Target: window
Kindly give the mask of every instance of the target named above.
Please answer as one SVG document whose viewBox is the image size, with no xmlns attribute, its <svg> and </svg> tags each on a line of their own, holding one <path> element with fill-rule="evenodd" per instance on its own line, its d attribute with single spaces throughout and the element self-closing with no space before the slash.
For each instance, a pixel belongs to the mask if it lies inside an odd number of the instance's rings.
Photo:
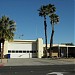
<svg viewBox="0 0 75 75">
<path fill-rule="evenodd" d="M 11 50 L 8 50 L 8 53 L 11 53 Z"/>
<path fill-rule="evenodd" d="M 29 52 L 32 53 L 32 51 Z"/>
<path fill-rule="evenodd" d="M 29 51 L 26 52 L 29 53 Z"/>
<path fill-rule="evenodd" d="M 18 51 L 15 52 L 18 53 Z"/>
<path fill-rule="evenodd" d="M 19 51 L 19 53 L 22 53 L 22 51 Z"/>
<path fill-rule="evenodd" d="M 26 51 L 23 51 L 23 53 L 26 53 Z"/>
<path fill-rule="evenodd" d="M 15 53 L 14 49 L 13 51 L 12 49 L 12 53 Z"/>
</svg>

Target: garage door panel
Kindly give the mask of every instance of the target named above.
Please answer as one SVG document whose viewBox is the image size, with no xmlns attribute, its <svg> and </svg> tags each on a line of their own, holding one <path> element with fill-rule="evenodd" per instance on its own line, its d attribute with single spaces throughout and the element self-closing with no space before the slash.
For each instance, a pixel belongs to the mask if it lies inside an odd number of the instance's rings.
<svg viewBox="0 0 75 75">
<path fill-rule="evenodd" d="M 25 54 L 19 53 L 18 54 L 14 53 L 15 54 L 10 54 L 10 58 L 29 58 L 29 56 L 26 52 Z"/>
<path fill-rule="evenodd" d="M 11 43 L 10 45 L 9 43 L 8 49 L 11 50 L 11 49 L 14 50 L 15 49 L 16 50 L 20 49 L 18 50 L 31 50 L 32 48 L 32 44 L 19 44 Z"/>
</svg>

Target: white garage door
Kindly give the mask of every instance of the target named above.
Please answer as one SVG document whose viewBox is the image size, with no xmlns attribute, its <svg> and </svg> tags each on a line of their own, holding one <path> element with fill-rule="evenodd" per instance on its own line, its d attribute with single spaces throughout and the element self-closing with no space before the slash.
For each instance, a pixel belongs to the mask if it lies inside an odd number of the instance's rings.
<svg viewBox="0 0 75 75">
<path fill-rule="evenodd" d="M 36 44 L 30 44 L 16 43 L 9 43 L 8 46 L 8 53 L 10 54 L 10 58 L 33 58 L 37 57 Z"/>
</svg>

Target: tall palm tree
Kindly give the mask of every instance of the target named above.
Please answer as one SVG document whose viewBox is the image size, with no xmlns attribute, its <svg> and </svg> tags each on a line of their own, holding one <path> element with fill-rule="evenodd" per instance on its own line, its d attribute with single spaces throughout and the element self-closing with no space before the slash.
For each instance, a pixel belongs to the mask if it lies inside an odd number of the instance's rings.
<svg viewBox="0 0 75 75">
<path fill-rule="evenodd" d="M 46 43 L 45 52 L 45 58 L 47 55 L 47 27 L 46 18 L 47 12 L 46 14 L 47 9 L 46 11 L 47 6 L 43 6 L 45 5 L 41 6 L 42 7 L 38 10 L 39 12 L 39 16 L 44 17 L 44 23 L 45 35 L 45 45 Z"/>
<path fill-rule="evenodd" d="M 9 40 L 7 41 L 13 40 L 14 34 L 15 29 L 16 31 L 16 23 L 12 20 L 9 19 L 9 17 L 6 17 L 5 15 L 1 17 L 0 20 L 0 49 L 1 55 L 1 59 L 5 56 L 3 55 L 4 49 L 4 44 L 5 40 Z M 2 44 L 2 48 L 1 50 L 1 46 Z"/>
<path fill-rule="evenodd" d="M 55 14 L 53 14 L 49 16 L 50 18 L 51 25 L 52 27 L 52 31 L 50 41 L 50 53 L 49 51 L 50 55 L 51 57 L 51 52 L 53 44 L 53 40 L 54 30 L 54 25 L 58 23 L 59 21 L 59 16 Z"/>
<path fill-rule="evenodd" d="M 50 18 L 52 29 L 52 31 L 50 41 L 50 48 L 49 53 L 51 57 L 51 52 L 53 43 L 53 39 L 54 31 L 54 24 L 58 22 L 58 15 L 54 14 L 56 11 L 56 7 L 54 5 L 50 4 L 48 4 L 47 7 L 47 14 Z"/>
<path fill-rule="evenodd" d="M 47 4 L 49 5 L 43 6 L 41 7 L 39 11 L 39 16 L 43 17 L 42 16 L 44 17 L 44 22 L 45 34 L 45 38 L 46 47 L 45 51 L 47 55 L 47 25 L 46 20 L 46 16 L 49 16 L 55 12 L 56 10 L 55 6 L 51 4 Z"/>
</svg>

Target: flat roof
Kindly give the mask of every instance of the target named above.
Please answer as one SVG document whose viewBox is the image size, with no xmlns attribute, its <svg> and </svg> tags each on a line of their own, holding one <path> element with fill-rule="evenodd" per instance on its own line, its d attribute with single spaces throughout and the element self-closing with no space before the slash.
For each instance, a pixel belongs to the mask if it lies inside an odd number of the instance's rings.
<svg viewBox="0 0 75 75">
<path fill-rule="evenodd" d="M 20 40 L 16 39 L 11 42 L 36 42 L 36 40 Z"/>
<path fill-rule="evenodd" d="M 56 46 L 63 47 L 75 47 L 75 46 L 67 45 L 55 44 L 53 44 L 53 47 L 58 47 Z M 47 44 L 47 47 L 50 47 L 50 44 Z M 43 47 L 45 47 L 45 44 L 43 44 Z"/>
</svg>

